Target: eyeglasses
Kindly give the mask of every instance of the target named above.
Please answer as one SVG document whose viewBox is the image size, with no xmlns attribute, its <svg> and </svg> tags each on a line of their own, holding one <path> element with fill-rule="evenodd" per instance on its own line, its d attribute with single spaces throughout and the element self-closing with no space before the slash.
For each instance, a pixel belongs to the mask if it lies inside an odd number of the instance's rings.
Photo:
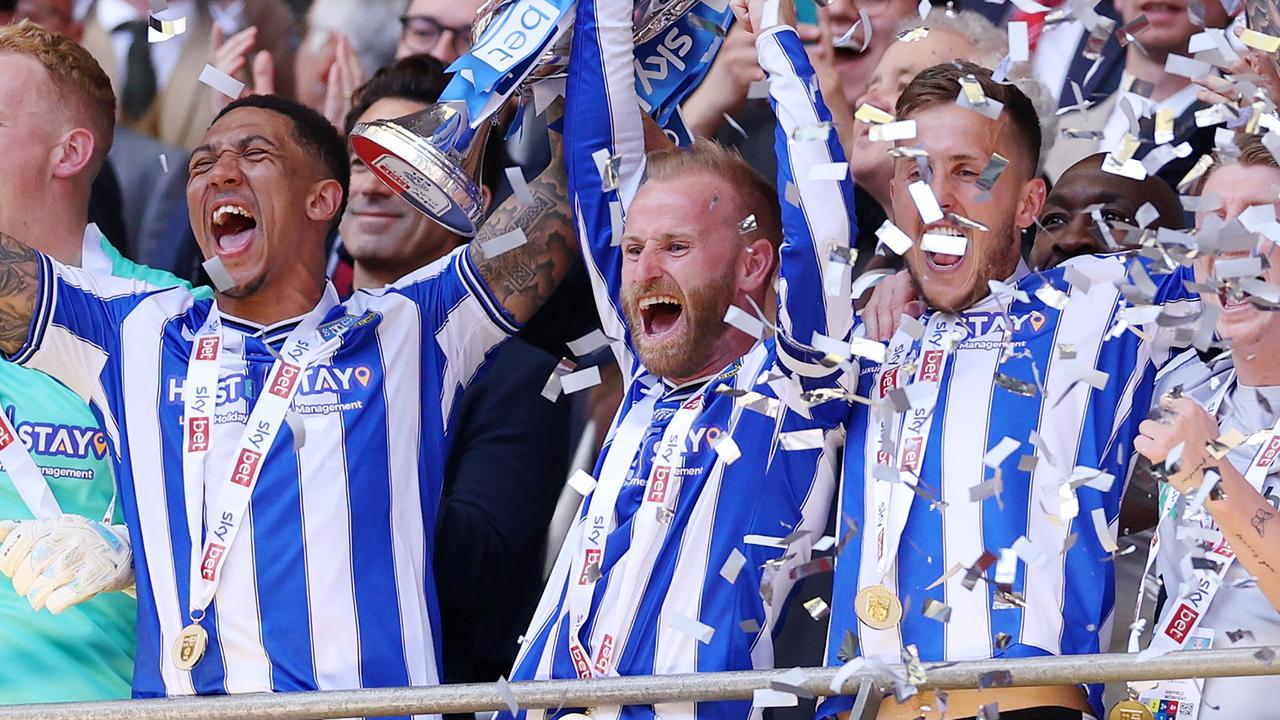
<svg viewBox="0 0 1280 720">
<path fill-rule="evenodd" d="M 428 53 L 435 49 L 444 33 L 448 32 L 451 36 L 452 46 L 458 55 L 464 54 L 471 46 L 473 41 L 471 25 L 455 27 L 445 26 L 430 16 L 420 15 L 399 17 L 402 28 L 401 41 L 415 53 Z"/>
</svg>

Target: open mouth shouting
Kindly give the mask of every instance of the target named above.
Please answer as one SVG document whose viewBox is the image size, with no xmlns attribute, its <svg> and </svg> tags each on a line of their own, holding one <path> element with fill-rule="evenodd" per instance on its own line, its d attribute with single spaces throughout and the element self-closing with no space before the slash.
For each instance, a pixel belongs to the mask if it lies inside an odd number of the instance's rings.
<svg viewBox="0 0 1280 720">
<path fill-rule="evenodd" d="M 921 239 L 921 248 L 927 264 L 931 270 L 942 272 L 954 271 L 962 265 L 966 256 L 968 237 L 962 229 L 949 224 L 927 225 Z"/>
<path fill-rule="evenodd" d="M 212 212 L 210 219 L 211 234 L 215 242 L 217 256 L 232 256 L 246 251 L 256 237 L 257 219 L 253 212 L 243 205 L 233 202 L 218 204 Z"/>
<path fill-rule="evenodd" d="M 646 339 L 661 340 L 674 333 L 678 328 L 683 312 L 683 304 L 676 296 L 668 294 L 656 294 L 641 297 L 637 304 L 642 322 L 643 333 Z"/>
</svg>

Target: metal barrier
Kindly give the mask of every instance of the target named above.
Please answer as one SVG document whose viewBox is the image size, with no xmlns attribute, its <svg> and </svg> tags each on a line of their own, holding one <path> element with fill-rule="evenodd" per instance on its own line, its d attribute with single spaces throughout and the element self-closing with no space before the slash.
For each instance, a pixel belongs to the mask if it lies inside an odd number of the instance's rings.
<svg viewBox="0 0 1280 720">
<path fill-rule="evenodd" d="M 428 687 L 353 690 L 34 705 L 0 707 L 0 720 L 227 720 L 303 720 L 501 710 L 513 699 L 522 708 L 592 707 L 663 702 L 750 699 L 756 689 L 769 688 L 775 680 L 817 696 L 831 694 L 830 685 L 840 668 L 808 668 L 800 670 L 804 680 L 797 681 L 796 670 L 749 671 L 624 677 L 589 680 L 557 680 L 510 683 L 508 692 L 497 684 L 444 685 Z M 921 689 L 978 688 L 985 673 L 1009 670 L 1013 686 L 1053 685 L 1196 677 L 1280 675 L 1280 663 L 1273 662 L 1280 647 L 1175 652 L 1138 662 L 1133 654 L 1114 654 L 1008 659 L 926 664 L 927 681 L 916 685 Z M 853 675 L 841 687 L 846 694 L 867 691 L 878 701 L 880 689 L 889 686 L 893 680 L 883 672 L 868 671 Z M 871 718 L 877 705 L 870 705 Z"/>
</svg>

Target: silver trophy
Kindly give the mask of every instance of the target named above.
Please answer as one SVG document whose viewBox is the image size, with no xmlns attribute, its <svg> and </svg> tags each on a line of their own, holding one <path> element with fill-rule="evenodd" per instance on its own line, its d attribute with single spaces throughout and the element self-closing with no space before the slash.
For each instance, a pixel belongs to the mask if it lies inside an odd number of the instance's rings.
<svg viewBox="0 0 1280 720">
<path fill-rule="evenodd" d="M 488 134 L 496 123 L 503 103 L 492 109 L 478 123 L 472 123 L 464 102 L 445 102 L 393 120 L 379 120 L 355 125 L 350 138 L 353 150 L 379 178 L 422 213 L 459 235 L 474 237 L 483 219 L 484 204 L 481 189 L 476 180 Z M 632 38 L 637 46 L 657 36 L 701 0 L 636 0 Z M 564 76 L 569 57 L 571 28 L 557 37 L 535 62 L 532 69 L 509 96 L 522 103 L 530 97 L 533 83 Z M 518 0 L 489 0 L 477 13 L 472 35 L 483 42 L 485 32 L 496 22 L 504 22 L 508 13 L 516 9 Z"/>
</svg>

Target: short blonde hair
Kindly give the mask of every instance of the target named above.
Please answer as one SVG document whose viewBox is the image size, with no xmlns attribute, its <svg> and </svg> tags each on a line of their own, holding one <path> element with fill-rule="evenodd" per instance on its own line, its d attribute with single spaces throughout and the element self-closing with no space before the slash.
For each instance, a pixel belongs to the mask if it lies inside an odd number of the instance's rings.
<svg viewBox="0 0 1280 720">
<path fill-rule="evenodd" d="M 780 245 L 782 234 L 779 202 L 774 188 L 735 151 L 726 148 L 711 140 L 699 137 L 689 147 L 673 147 L 649 153 L 646 158 L 644 182 L 664 180 L 698 174 L 708 175 L 718 181 L 721 187 L 736 194 L 742 208 L 755 216 L 757 231 L 742 234 L 745 240 L 752 241 L 761 237 L 768 239 L 775 249 Z"/>
<path fill-rule="evenodd" d="M 112 143 L 115 124 L 116 99 L 107 75 L 89 52 L 62 33 L 50 31 L 26 19 L 18 24 L 0 27 L 0 52 L 29 56 L 39 62 L 45 69 L 53 86 L 57 104 L 69 113 L 75 123 L 81 124 L 93 133 L 95 140 L 94 156 L 90 168 L 92 176 L 100 170 Z"/>
</svg>

